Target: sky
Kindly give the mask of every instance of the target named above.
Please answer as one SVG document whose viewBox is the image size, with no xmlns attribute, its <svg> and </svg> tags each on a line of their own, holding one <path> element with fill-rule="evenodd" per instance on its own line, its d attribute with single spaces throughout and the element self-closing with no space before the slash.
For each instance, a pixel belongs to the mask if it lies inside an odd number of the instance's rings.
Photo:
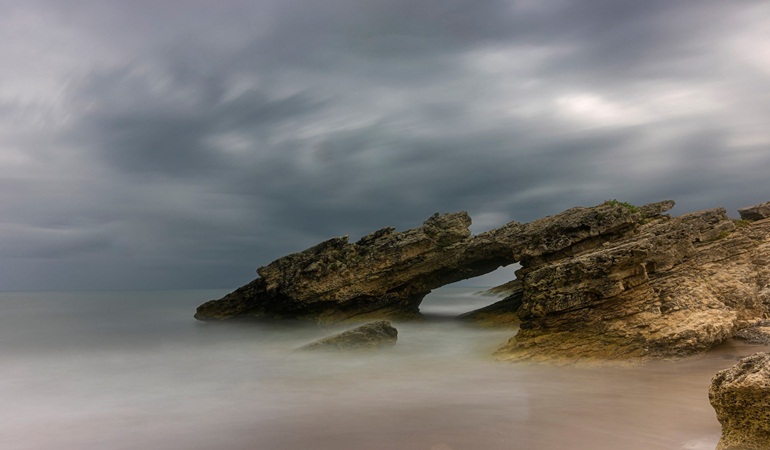
<svg viewBox="0 0 770 450">
<path fill-rule="evenodd" d="M 0 271 L 0 290 L 154 289 L 234 288 L 254 279 L 256 267 L 334 236 L 358 237 L 388 225 L 402 230 L 418 226 L 434 212 L 469 211 L 475 234 L 514 220 L 526 222 L 578 205 L 591 206 L 612 198 L 637 204 L 675 199 L 674 215 L 723 205 L 734 218 L 737 208 L 770 200 L 770 3 L 764 0 L 719 1 L 707 0 L 267 0 L 0 0 Z"/>
</svg>

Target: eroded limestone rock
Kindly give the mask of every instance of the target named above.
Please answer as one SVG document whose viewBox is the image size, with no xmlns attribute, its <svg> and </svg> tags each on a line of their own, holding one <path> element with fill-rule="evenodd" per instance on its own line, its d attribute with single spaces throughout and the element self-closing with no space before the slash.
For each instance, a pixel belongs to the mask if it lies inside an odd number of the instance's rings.
<svg viewBox="0 0 770 450">
<path fill-rule="evenodd" d="M 331 239 L 304 251 L 283 257 L 257 270 L 259 278 L 222 298 L 205 303 L 198 308 L 195 317 L 203 320 L 245 317 L 296 318 L 315 320 L 322 322 L 336 322 L 366 318 L 405 318 L 417 316 L 422 298 L 433 289 L 452 282 L 484 274 L 512 261 L 500 251 L 468 252 L 471 219 L 465 211 L 452 214 L 434 215 L 420 227 L 397 233 L 393 228 L 385 228 L 370 234 L 351 244 L 345 237 Z"/>
<path fill-rule="evenodd" d="M 739 209 L 738 211 L 740 215 L 741 219 L 746 220 L 752 221 L 765 219 L 770 217 L 770 202 L 760 204 L 751 206 Z"/>
<path fill-rule="evenodd" d="M 762 321 L 756 325 L 739 330 L 734 337 L 736 339 L 745 341 L 752 344 L 770 345 L 770 321 Z"/>
<path fill-rule="evenodd" d="M 660 218 L 646 223 L 634 235 L 576 256 L 533 265 L 523 261 L 519 275 L 523 282 L 523 303 L 517 312 L 522 321 L 521 330 L 496 353 L 500 359 L 637 359 L 687 356 L 706 350 L 732 336 L 738 330 L 767 315 L 770 302 L 770 224 L 761 222 L 737 228 L 721 207 L 673 218 Z"/>
<path fill-rule="evenodd" d="M 734 367 L 719 372 L 713 377 L 709 390 L 709 399 L 716 412 L 718 420 L 722 425 L 722 436 L 716 450 L 765 450 L 770 448 L 770 355 L 766 353 L 758 353 L 740 360 Z"/>
<path fill-rule="evenodd" d="M 299 348 L 299 350 L 372 350 L 395 345 L 397 341 L 398 331 L 387 321 L 377 321 L 360 326 L 326 338 L 311 343 Z"/>
<path fill-rule="evenodd" d="M 199 306 L 196 317 L 204 320 L 248 317 L 297 318 L 329 322 L 374 318 L 417 317 L 422 298 L 433 289 L 460 280 L 477 276 L 514 262 L 521 264 L 511 297 L 465 317 L 489 325 L 509 325 L 521 320 L 519 332 L 496 352 L 503 360 L 606 359 L 617 360 L 680 357 L 702 352 L 770 316 L 770 220 L 731 221 L 722 207 L 671 218 L 662 214 L 673 206 L 672 200 L 638 207 L 612 200 L 597 206 L 575 208 L 528 223 L 511 222 L 500 228 L 472 236 L 469 230 L 470 220 L 466 212 L 431 216 L 421 227 L 399 232 L 387 227 L 350 244 L 347 238 L 334 238 L 302 252 L 289 255 L 258 269 L 259 278 L 222 298 Z"/>
<path fill-rule="evenodd" d="M 573 254 L 588 246 L 623 236 L 639 227 L 648 216 L 671 207 L 672 201 L 651 205 L 644 211 L 609 202 L 595 207 L 573 208 L 562 213 L 526 224 L 512 222 L 498 229 L 471 237 L 469 228 L 471 221 L 466 212 L 431 216 L 421 227 L 399 232 L 387 227 L 352 243 L 345 237 L 331 239 L 305 251 L 286 256 L 258 269 L 259 278 L 222 298 L 205 303 L 198 308 L 195 318 L 205 320 L 247 317 L 300 318 L 329 323 L 364 318 L 400 318 L 417 316 L 422 299 L 433 289 L 447 284 L 481 275 L 524 258 L 549 258 Z"/>
</svg>

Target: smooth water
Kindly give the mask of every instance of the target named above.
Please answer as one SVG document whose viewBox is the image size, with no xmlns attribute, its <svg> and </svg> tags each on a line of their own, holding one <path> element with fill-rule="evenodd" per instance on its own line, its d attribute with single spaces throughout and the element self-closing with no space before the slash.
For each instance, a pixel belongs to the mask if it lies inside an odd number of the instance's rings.
<svg viewBox="0 0 770 450">
<path fill-rule="evenodd" d="M 625 368 L 582 368 L 495 362 L 489 355 L 515 331 L 478 329 L 448 319 L 452 316 L 490 303 L 495 300 L 471 295 L 473 289 L 446 288 L 432 294 L 422 307 L 430 318 L 423 323 L 396 323 L 400 341 L 391 349 L 371 354 L 293 352 L 294 348 L 342 329 L 306 325 L 204 324 L 191 318 L 197 304 L 222 295 L 224 291 L 190 291 L 74 293 L 0 293 L 0 448 L 8 450 L 131 449 L 253 449 L 406 450 L 515 449 L 538 450 L 571 449 L 714 449 L 721 431 L 706 394 L 714 372 L 732 365 L 739 357 L 768 349 L 731 342 L 702 358 Z"/>
</svg>

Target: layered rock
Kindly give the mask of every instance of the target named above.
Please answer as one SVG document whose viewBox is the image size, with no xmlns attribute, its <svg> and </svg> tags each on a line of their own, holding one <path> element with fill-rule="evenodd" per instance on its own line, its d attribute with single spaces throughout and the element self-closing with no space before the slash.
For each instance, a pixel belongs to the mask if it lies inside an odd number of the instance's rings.
<svg viewBox="0 0 770 450">
<path fill-rule="evenodd" d="M 738 211 L 742 220 L 748 220 L 752 221 L 765 219 L 770 217 L 770 201 L 765 203 L 759 204 L 739 209 Z"/>
<path fill-rule="evenodd" d="M 638 207 L 613 200 L 594 207 L 580 207 L 528 223 L 511 222 L 500 228 L 474 236 L 469 232 L 470 219 L 466 212 L 431 216 L 421 227 L 399 232 L 387 227 L 350 244 L 347 237 L 334 238 L 302 252 L 289 255 L 258 269 L 259 278 L 218 300 L 200 305 L 195 317 L 206 321 L 249 317 L 296 318 L 333 322 L 374 318 L 417 318 L 422 298 L 434 288 L 487 273 L 503 265 L 519 262 L 518 280 L 505 287 L 513 293 L 507 299 L 464 317 L 490 325 L 510 325 L 520 321 L 520 331 L 496 352 L 504 360 L 602 359 L 636 359 L 678 357 L 699 353 L 770 316 L 770 219 L 732 221 L 721 207 L 672 218 L 662 213 L 674 206 L 672 200 Z"/>
<path fill-rule="evenodd" d="M 299 318 L 327 322 L 334 322 L 367 318 L 396 318 L 413 317 L 418 314 L 421 301 L 432 289 L 461 280 L 481 275 L 522 259 L 552 258 L 556 255 L 570 255 L 587 246 L 622 236 L 636 229 L 646 218 L 670 207 L 673 203 L 663 203 L 649 206 L 647 210 L 636 210 L 619 203 L 609 202 L 592 208 L 574 208 L 557 215 L 529 223 L 512 222 L 496 230 L 472 236 L 469 229 L 471 219 L 465 212 L 432 216 L 420 227 L 398 233 L 392 228 L 381 229 L 351 244 L 346 237 L 334 238 L 302 252 L 283 257 L 257 270 L 259 278 L 222 298 L 205 303 L 198 308 L 196 318 L 204 320 L 217 320 L 248 317 Z"/>
<path fill-rule="evenodd" d="M 522 302 L 516 313 L 522 321 L 520 331 L 496 353 L 500 359 L 525 359 L 542 360 L 565 359 L 633 359 L 679 357 L 701 352 L 731 337 L 737 330 L 751 325 L 769 313 L 770 297 L 770 220 L 738 226 L 728 218 L 724 209 L 718 208 L 673 218 L 661 217 L 643 224 L 633 235 L 592 248 L 581 254 L 549 261 L 522 260 L 522 268 L 517 274 L 522 280 Z"/>
<path fill-rule="evenodd" d="M 770 448 L 770 356 L 766 353 L 758 353 L 740 360 L 734 367 L 719 372 L 713 377 L 709 390 L 709 399 L 717 414 L 717 418 L 722 425 L 722 435 L 717 450 L 764 450 Z"/>
<path fill-rule="evenodd" d="M 467 244 L 471 235 L 469 228 L 471 220 L 466 212 L 433 215 L 420 227 L 400 232 L 389 227 L 374 232 L 353 243 L 348 242 L 348 237 L 333 238 L 302 252 L 285 256 L 257 270 L 259 278 L 218 300 L 207 302 L 199 307 L 195 317 L 203 320 L 245 317 L 298 318 L 329 322 L 376 317 L 381 318 L 400 318 L 413 317 L 418 313 L 420 301 L 434 288 L 456 281 L 484 274 L 512 261 L 501 252 L 469 250 Z"/>
<path fill-rule="evenodd" d="M 378 321 L 363 325 L 311 343 L 299 348 L 298 350 L 373 350 L 395 345 L 397 341 L 398 331 L 387 321 Z"/>
</svg>

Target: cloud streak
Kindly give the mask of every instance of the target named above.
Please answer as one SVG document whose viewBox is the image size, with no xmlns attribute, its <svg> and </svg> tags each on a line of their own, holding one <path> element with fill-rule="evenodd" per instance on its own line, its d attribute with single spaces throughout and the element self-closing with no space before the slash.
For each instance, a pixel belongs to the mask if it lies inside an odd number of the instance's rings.
<svg viewBox="0 0 770 450">
<path fill-rule="evenodd" d="M 768 93 L 770 8 L 760 1 L 726 5 L 721 2 L 514 1 L 426 1 L 374 0 L 182 2 L 58 2 L 36 0 L 9 3 L 0 24 L 6 45 L 0 48 L 0 188 L 1 289 L 232 287 L 252 279 L 255 267 L 334 235 L 350 234 L 354 238 L 384 226 L 414 227 L 435 211 L 469 210 L 479 232 L 512 220 L 527 221 L 580 204 L 595 204 L 612 197 L 641 204 L 672 197 L 678 201 L 677 213 L 723 205 L 731 209 L 768 199 L 765 177 L 770 161 Z"/>
</svg>

